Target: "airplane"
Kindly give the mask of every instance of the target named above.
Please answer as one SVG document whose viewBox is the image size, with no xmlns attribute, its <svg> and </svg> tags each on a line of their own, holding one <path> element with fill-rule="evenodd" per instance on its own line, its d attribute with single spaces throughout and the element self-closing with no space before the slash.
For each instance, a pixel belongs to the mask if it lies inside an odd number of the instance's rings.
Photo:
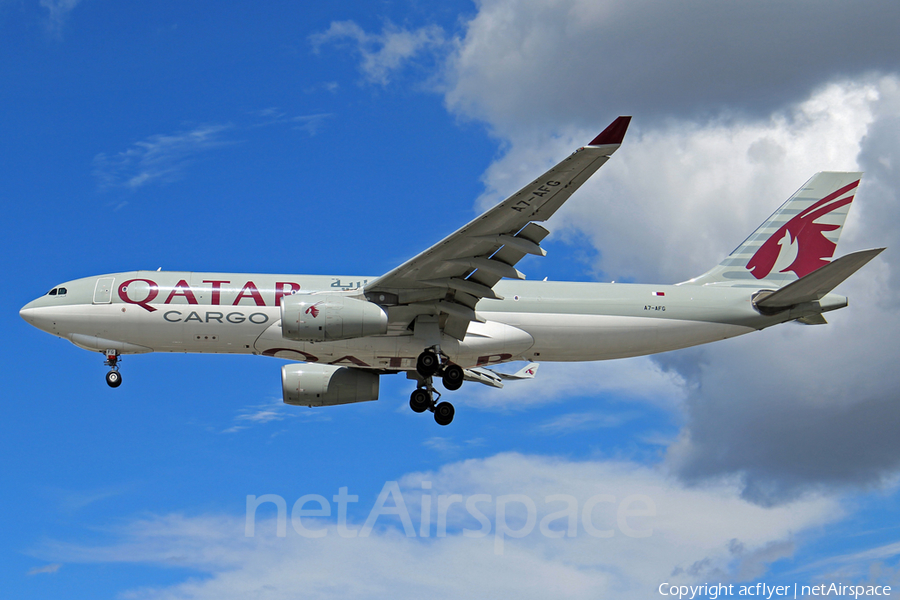
<svg viewBox="0 0 900 600">
<path fill-rule="evenodd" d="M 813 325 L 826 323 L 823 313 L 848 306 L 848 299 L 831 291 L 885 248 L 864 250 L 831 260 L 862 173 L 822 172 L 812 177 L 724 260 L 704 274 L 676 285 L 531 281 L 514 267 L 525 255 L 546 255 L 540 243 L 550 232 L 541 225 L 621 146 L 632 117 L 619 117 L 591 141 L 526 186 L 431 247 L 380 277 L 134 271 L 89 277 L 62 283 L 20 309 L 20 316 L 31 325 L 84 349 L 104 353 L 108 385 L 115 388 L 123 382 L 118 368 L 122 355 L 158 352 L 254 354 L 292 360 L 281 368 L 284 403 L 313 407 L 378 400 L 380 375 L 403 373 L 417 384 L 408 402 L 415 413 L 432 412 L 437 424 L 449 425 L 456 411 L 434 386 L 437 377 L 448 391 L 458 390 L 466 380 L 500 388 L 506 380 L 532 379 L 540 362 L 605 360 L 658 353 L 730 338 L 790 321 Z M 528 365 L 512 375 L 489 367 L 513 361 L 528 361 Z"/>
</svg>

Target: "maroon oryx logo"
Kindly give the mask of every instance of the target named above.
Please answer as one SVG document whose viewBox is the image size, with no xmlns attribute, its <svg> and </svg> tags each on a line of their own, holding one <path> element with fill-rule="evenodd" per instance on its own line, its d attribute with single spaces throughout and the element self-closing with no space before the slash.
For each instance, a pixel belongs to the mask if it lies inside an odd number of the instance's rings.
<svg viewBox="0 0 900 600">
<path fill-rule="evenodd" d="M 797 255 L 791 264 L 780 270 L 781 274 L 792 271 L 800 278 L 829 263 L 837 245 L 825 237 L 824 233 L 838 229 L 839 225 L 817 223 L 816 220 L 852 202 L 854 196 L 840 197 L 859 186 L 859 179 L 818 201 L 792 218 L 767 239 L 748 262 L 746 267 L 758 279 L 763 279 L 770 274 L 783 250 L 782 243 L 798 244 Z"/>
<path fill-rule="evenodd" d="M 322 303 L 320 302 L 310 306 L 305 310 L 305 314 L 311 315 L 313 318 L 317 318 L 319 314 L 319 308 L 318 310 L 317 306 Z"/>
</svg>

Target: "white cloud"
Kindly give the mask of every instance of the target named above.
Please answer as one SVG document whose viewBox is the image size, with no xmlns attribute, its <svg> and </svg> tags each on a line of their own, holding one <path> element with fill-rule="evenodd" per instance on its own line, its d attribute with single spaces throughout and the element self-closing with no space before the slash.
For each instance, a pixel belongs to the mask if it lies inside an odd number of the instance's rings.
<svg viewBox="0 0 900 600">
<path fill-rule="evenodd" d="M 485 445 L 485 440 L 481 438 L 476 438 L 459 441 L 457 441 L 451 436 L 434 436 L 427 439 L 422 443 L 425 447 L 446 456 L 453 455 L 457 455 L 461 450 L 476 448 Z"/>
<path fill-rule="evenodd" d="M 228 125 L 202 125 L 191 130 L 170 134 L 156 134 L 136 143 L 126 150 L 115 154 L 100 153 L 94 159 L 94 172 L 103 187 L 122 187 L 134 189 L 153 183 L 169 183 L 180 179 L 185 168 L 202 153 L 229 144 L 222 134 L 232 127 Z"/>
<path fill-rule="evenodd" d="M 386 24 L 380 34 L 368 34 L 354 21 L 333 21 L 327 31 L 311 35 L 309 38 L 315 52 L 319 52 L 325 44 L 339 44 L 348 39 L 355 44 L 355 51 L 361 58 L 360 69 L 367 82 L 380 85 L 387 85 L 393 76 L 412 62 L 443 47 L 446 43 L 444 30 L 434 25 L 411 30 L 398 27 L 390 23 Z"/>
<path fill-rule="evenodd" d="M 900 541 L 882 545 L 857 552 L 833 556 L 827 558 L 802 567 L 801 572 L 816 572 L 824 569 L 841 571 L 842 575 L 857 578 L 864 575 L 874 563 L 900 557 Z"/>
<path fill-rule="evenodd" d="M 315 421 L 330 421 L 332 417 L 326 412 L 318 410 L 306 410 L 297 407 L 286 405 L 281 398 L 272 398 L 267 402 L 242 408 L 234 418 L 234 424 L 221 432 L 224 433 L 235 433 L 257 425 L 262 426 L 272 423 L 276 423 L 293 418 L 298 418 L 306 422 Z M 277 435 L 282 432 L 278 432 L 272 435 Z"/>
<path fill-rule="evenodd" d="M 131 485 L 119 485 L 117 486 L 111 486 L 99 489 L 87 490 L 70 490 L 53 488 L 47 491 L 57 499 L 59 506 L 63 511 L 70 512 L 75 512 L 99 502 L 122 495 L 131 490 Z"/>
<path fill-rule="evenodd" d="M 453 453 L 458 451 L 461 447 L 460 445 L 454 442 L 452 438 L 443 436 L 434 436 L 424 441 L 423 445 L 436 452 L 443 454 Z"/>
<path fill-rule="evenodd" d="M 842 509 L 834 500 L 812 497 L 775 508 L 763 508 L 740 499 L 736 483 L 723 481 L 700 488 L 685 488 L 664 472 L 626 461 L 576 462 L 552 458 L 505 454 L 450 464 L 435 472 L 406 474 L 399 483 L 417 535 L 407 538 L 397 516 L 380 516 L 369 537 L 342 538 L 335 529 L 335 505 L 330 518 L 304 519 L 304 525 L 310 529 L 326 528 L 326 536 L 315 540 L 299 536 L 288 523 L 286 537 L 276 537 L 276 522 L 259 515 L 254 537 L 245 537 L 245 517 L 168 515 L 137 520 L 117 531 L 116 539 L 98 547 L 51 542 L 40 553 L 74 562 L 152 564 L 193 569 L 206 575 L 169 586 L 128 592 L 128 597 L 149 599 L 212 598 L 223 600 L 253 596 L 268 599 L 293 598 L 301 588 L 305 598 L 343 597 L 452 598 L 466 597 L 573 598 L 647 598 L 664 581 L 676 583 L 704 581 L 711 576 L 725 581 L 758 570 L 758 566 L 792 554 L 795 536 L 841 517 Z M 470 497 L 486 493 L 492 499 L 476 506 L 491 520 L 491 535 L 467 538 L 462 529 L 479 530 L 479 524 L 460 502 L 447 509 L 447 537 L 436 538 L 438 495 Z M 513 498 L 532 498 L 538 510 L 533 530 L 520 539 L 506 537 L 501 555 L 496 552 L 496 509 L 505 495 L 509 501 L 506 522 L 514 530 L 524 525 Z M 546 497 L 563 494 L 577 502 L 579 528 L 574 537 L 553 538 L 541 533 L 540 522 L 567 504 Z M 600 538 L 587 534 L 581 511 L 590 498 L 605 494 L 589 517 L 597 529 L 613 531 L 612 537 Z M 638 498 L 656 514 L 618 518 L 617 508 Z M 429 537 L 420 536 L 422 494 L 431 494 Z M 376 503 L 374 498 L 359 497 L 363 515 Z M 550 531 L 565 531 L 566 519 L 554 519 Z M 358 530 L 365 516 L 351 519 L 350 527 Z M 650 537 L 631 537 L 628 531 L 650 532 Z M 288 510 L 295 498 L 286 499 Z"/>
<path fill-rule="evenodd" d="M 303 115 L 290 116 L 287 112 L 275 107 L 265 108 L 251 113 L 258 118 L 260 122 L 255 123 L 253 127 L 263 127 L 273 125 L 286 125 L 296 130 L 301 130 L 306 132 L 311 136 L 317 134 L 327 120 L 335 116 L 333 113 L 318 113 Z"/>
<path fill-rule="evenodd" d="M 41 567 L 33 567 L 26 573 L 28 576 L 32 576 L 40 574 L 53 574 L 59 571 L 62 565 L 58 563 L 50 564 Z"/>
<path fill-rule="evenodd" d="M 277 107 L 270 107 L 249 112 L 253 121 L 236 124 L 208 124 L 169 134 L 155 134 L 133 144 L 125 150 L 115 153 L 102 152 L 96 155 L 93 160 L 94 172 L 101 188 L 124 188 L 134 190 L 148 185 L 172 183 L 183 178 L 186 170 L 206 153 L 239 142 L 233 137 L 240 133 L 245 134 L 256 129 L 276 125 L 304 132 L 311 136 L 316 135 L 335 114 L 330 113 L 292 114 Z M 117 206 L 117 210 L 127 203 Z"/>
<path fill-rule="evenodd" d="M 453 112 L 487 122 L 501 137 L 508 138 L 517 131 L 554 129 L 562 124 L 592 124 L 599 115 L 632 114 L 658 123 L 671 114 L 686 117 L 729 110 L 763 115 L 806 95 L 810 89 L 833 79 L 835 75 L 899 69 L 895 27 L 900 6 L 888 0 L 859 3 L 824 3 L 807 0 L 761 6 L 753 2 L 720 2 L 709 0 L 663 3 L 653 0 L 479 0 L 477 13 L 468 23 L 449 60 L 447 104 Z"/>
<path fill-rule="evenodd" d="M 647 357 L 584 363 L 543 363 L 534 379 L 506 382 L 502 390 L 470 384 L 454 397 L 454 402 L 489 410 L 517 410 L 582 396 L 626 398 L 631 401 L 643 402 L 671 410 L 676 410 L 685 396 L 685 382 L 682 376 L 673 370 L 666 370 Z"/>
<path fill-rule="evenodd" d="M 577 431 L 604 428 L 613 428 L 621 426 L 633 419 L 637 415 L 626 413 L 581 412 L 577 413 L 566 413 L 535 426 L 535 432 L 550 435 L 559 435 Z"/>
<path fill-rule="evenodd" d="M 51 33 L 60 34 L 62 29 L 70 14 L 82 0 L 40 0 L 40 6 L 44 8 L 48 11 L 48 18 L 47 27 Z"/>
<path fill-rule="evenodd" d="M 292 117 L 290 121 L 293 129 L 304 131 L 311 136 L 316 135 L 323 126 L 325 121 L 333 116 L 331 113 L 324 113 L 320 114 L 303 115 Z"/>
</svg>

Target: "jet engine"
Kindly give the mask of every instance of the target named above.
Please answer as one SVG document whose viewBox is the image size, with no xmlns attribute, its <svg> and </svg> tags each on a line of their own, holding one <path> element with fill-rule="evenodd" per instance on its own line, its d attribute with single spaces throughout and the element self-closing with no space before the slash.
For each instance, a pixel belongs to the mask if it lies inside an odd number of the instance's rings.
<svg viewBox="0 0 900 600">
<path fill-rule="evenodd" d="M 282 332 L 283 338 L 295 341 L 314 342 L 343 340 L 387 333 L 388 317 L 384 310 L 374 303 L 338 295 L 297 295 L 282 298 L 281 309 Z"/>
<path fill-rule="evenodd" d="M 301 363 L 282 366 L 283 400 L 285 404 L 307 406 L 326 406 L 376 400 L 379 394 L 379 374 L 353 368 L 328 365 Z"/>
</svg>

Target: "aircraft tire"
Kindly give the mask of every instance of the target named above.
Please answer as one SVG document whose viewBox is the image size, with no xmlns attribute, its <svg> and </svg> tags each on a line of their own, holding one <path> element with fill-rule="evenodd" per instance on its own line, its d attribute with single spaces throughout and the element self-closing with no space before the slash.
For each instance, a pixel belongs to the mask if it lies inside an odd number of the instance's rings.
<svg viewBox="0 0 900 600">
<path fill-rule="evenodd" d="M 445 368 L 442 378 L 442 383 L 447 390 L 454 391 L 459 389 L 462 385 L 464 381 L 464 372 L 462 368 L 455 364 L 451 364 Z"/>
<path fill-rule="evenodd" d="M 421 376 L 426 378 L 434 375 L 439 370 L 440 364 L 436 353 L 426 350 L 421 353 L 418 358 L 416 370 Z"/>
<path fill-rule="evenodd" d="M 434 416 L 435 421 L 440 425 L 444 426 L 448 425 L 452 422 L 455 412 L 453 405 L 448 402 L 441 402 L 435 407 Z"/>
<path fill-rule="evenodd" d="M 410 397 L 410 407 L 414 412 L 419 413 L 425 412 L 428 408 L 431 402 L 430 396 L 426 390 L 420 388 L 413 391 Z"/>
<path fill-rule="evenodd" d="M 106 381 L 108 385 L 112 388 L 116 388 L 120 386 L 122 382 L 122 378 L 121 374 L 117 371 L 109 371 L 106 375 Z"/>
</svg>

